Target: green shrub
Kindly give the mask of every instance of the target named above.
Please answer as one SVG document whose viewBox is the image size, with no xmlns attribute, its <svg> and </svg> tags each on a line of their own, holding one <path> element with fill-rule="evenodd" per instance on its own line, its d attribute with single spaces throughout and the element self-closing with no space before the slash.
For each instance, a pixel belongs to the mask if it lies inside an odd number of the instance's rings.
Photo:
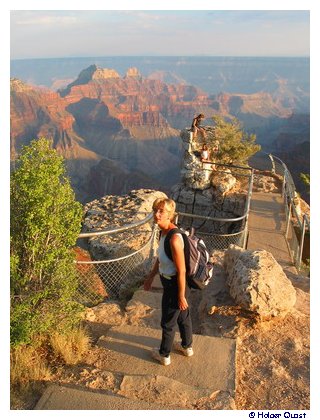
<svg viewBox="0 0 320 420">
<path fill-rule="evenodd" d="M 249 157 L 253 155 L 261 149 L 261 146 L 255 143 L 256 139 L 256 136 L 252 134 L 250 135 L 244 132 L 242 129 L 241 123 L 234 117 L 230 122 L 225 121 L 222 117 L 215 115 L 217 116 L 213 116 L 214 124 L 214 138 L 211 140 L 213 145 L 218 139 L 219 143 L 219 150 L 216 155 L 215 161 L 222 163 L 230 164 L 247 165 Z"/>
<path fill-rule="evenodd" d="M 48 332 L 51 328 L 60 329 L 70 328 L 79 321 L 79 312 L 81 308 L 73 299 L 77 284 L 71 248 L 75 243 L 81 227 L 82 207 L 76 200 L 65 171 L 63 160 L 52 147 L 52 141 L 42 138 L 31 142 L 29 146 L 24 147 L 17 163 L 17 168 L 11 176 L 10 194 L 11 202 L 11 342 L 15 345 L 22 343 L 29 343 L 34 334 Z"/>
</svg>

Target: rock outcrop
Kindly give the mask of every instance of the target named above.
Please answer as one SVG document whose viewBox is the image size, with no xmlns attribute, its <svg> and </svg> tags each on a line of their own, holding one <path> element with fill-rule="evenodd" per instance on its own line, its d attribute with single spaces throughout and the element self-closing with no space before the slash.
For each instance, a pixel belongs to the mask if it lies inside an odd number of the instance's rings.
<svg viewBox="0 0 320 420">
<path fill-rule="evenodd" d="M 181 182 L 173 187 L 170 194 L 177 204 L 177 210 L 180 212 L 216 218 L 230 219 L 238 217 L 243 215 L 246 201 L 247 189 L 243 187 L 237 178 L 232 174 L 230 169 L 223 167 L 216 168 L 212 163 L 202 162 L 200 157 L 202 144 L 197 140 L 193 139 L 193 134 L 186 129 L 181 131 L 182 144 L 183 152 L 181 166 Z M 241 230 L 242 222 L 212 221 L 194 218 L 192 222 L 193 227 L 203 232 L 226 233 L 233 233 Z M 190 217 L 179 217 L 179 222 L 184 226 L 189 227 L 191 222 Z M 214 136 L 214 132 L 213 127 L 205 127 L 209 136 Z"/>
<path fill-rule="evenodd" d="M 161 197 L 167 197 L 163 192 L 152 190 L 133 190 L 129 194 L 121 196 L 108 195 L 86 204 L 84 208 L 85 215 L 82 232 L 100 231 L 123 226 L 145 218 L 152 210 L 152 205 L 155 199 Z M 138 249 L 146 243 L 152 229 L 151 223 L 117 234 L 93 237 L 88 240 L 88 244 L 90 253 L 95 260 L 100 260 L 124 256 Z"/>
<path fill-rule="evenodd" d="M 126 73 L 126 77 L 131 77 L 141 79 L 142 77 L 141 73 L 139 71 L 136 67 L 131 67 L 133 68 L 129 68 Z"/>
<path fill-rule="evenodd" d="M 227 283 L 230 289 L 230 295 L 234 298 L 236 303 L 245 309 L 256 313 L 262 318 L 284 315 L 292 309 L 296 301 L 296 292 L 290 281 L 286 276 L 281 267 L 270 253 L 264 250 L 244 250 L 234 245 L 230 245 L 229 249 L 225 253 L 224 263 L 227 274 Z"/>
</svg>

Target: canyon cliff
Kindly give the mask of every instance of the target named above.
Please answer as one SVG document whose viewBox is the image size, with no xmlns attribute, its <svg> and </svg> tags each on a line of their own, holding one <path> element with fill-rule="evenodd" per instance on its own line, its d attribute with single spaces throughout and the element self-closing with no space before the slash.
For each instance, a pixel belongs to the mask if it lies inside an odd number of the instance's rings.
<svg viewBox="0 0 320 420">
<path fill-rule="evenodd" d="M 180 130 L 188 126 L 196 113 L 202 112 L 206 115 L 208 124 L 212 122 L 211 117 L 215 114 L 228 118 L 237 117 L 245 127 L 262 139 L 271 133 L 274 139 L 278 139 L 282 126 L 287 128 L 295 105 L 294 99 L 290 102 L 287 95 L 282 96 L 277 93 L 232 94 L 228 93 L 209 95 L 197 87 L 186 84 L 182 79 L 171 77 L 177 83 L 167 83 L 162 80 L 157 72 L 147 78 L 143 77 L 138 69 L 134 67 L 128 69 L 123 77 L 114 69 L 100 68 L 94 64 L 80 72 L 78 77 L 65 88 L 55 92 L 47 88 L 28 85 L 17 79 L 11 79 L 11 158 L 13 163 L 23 145 L 28 144 L 33 138 L 42 137 L 53 138 L 53 145 L 65 159 L 73 186 L 80 201 L 85 201 L 110 193 L 125 193 L 134 188 L 154 187 L 167 191 L 178 181 L 180 166 L 181 144 L 179 137 Z"/>
</svg>

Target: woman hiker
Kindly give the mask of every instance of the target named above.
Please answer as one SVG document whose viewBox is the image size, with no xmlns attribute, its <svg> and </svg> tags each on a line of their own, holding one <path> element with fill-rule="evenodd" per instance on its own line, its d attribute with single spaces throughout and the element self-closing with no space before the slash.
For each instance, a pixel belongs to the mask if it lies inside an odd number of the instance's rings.
<svg viewBox="0 0 320 420">
<path fill-rule="evenodd" d="M 162 329 L 162 337 L 160 348 L 156 348 L 152 350 L 152 357 L 158 361 L 163 365 L 168 366 L 171 362 L 170 353 L 173 348 L 188 357 L 193 355 L 192 342 L 192 329 L 191 316 L 188 303 L 188 298 L 190 290 L 186 281 L 186 267 L 184 253 L 184 242 L 181 233 L 174 233 L 170 239 L 170 244 L 173 260 L 169 259 L 165 252 L 164 243 L 166 236 L 171 229 L 178 228 L 173 222 L 175 214 L 175 203 L 172 199 L 159 198 L 154 201 L 153 205 L 154 221 L 159 227 L 161 231 L 160 241 L 158 251 L 158 257 L 150 273 L 146 278 L 144 284 L 144 290 L 150 290 L 155 276 L 159 272 L 161 281 L 163 288 L 161 325 Z M 175 325 L 178 325 L 181 339 L 181 343 L 174 342 L 175 330 Z"/>
</svg>

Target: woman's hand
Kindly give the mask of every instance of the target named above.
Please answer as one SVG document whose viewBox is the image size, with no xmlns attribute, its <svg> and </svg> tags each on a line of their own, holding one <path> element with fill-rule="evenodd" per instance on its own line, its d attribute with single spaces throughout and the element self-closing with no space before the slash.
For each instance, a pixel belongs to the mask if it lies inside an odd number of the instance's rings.
<svg viewBox="0 0 320 420">
<path fill-rule="evenodd" d="M 154 277 L 148 276 L 144 281 L 144 289 L 145 291 L 149 291 L 151 289 L 152 285 L 152 284 Z"/>
<path fill-rule="evenodd" d="M 186 310 L 188 307 L 188 303 L 185 297 L 184 296 L 182 297 L 179 296 L 178 299 L 178 305 L 180 310 Z"/>
</svg>

